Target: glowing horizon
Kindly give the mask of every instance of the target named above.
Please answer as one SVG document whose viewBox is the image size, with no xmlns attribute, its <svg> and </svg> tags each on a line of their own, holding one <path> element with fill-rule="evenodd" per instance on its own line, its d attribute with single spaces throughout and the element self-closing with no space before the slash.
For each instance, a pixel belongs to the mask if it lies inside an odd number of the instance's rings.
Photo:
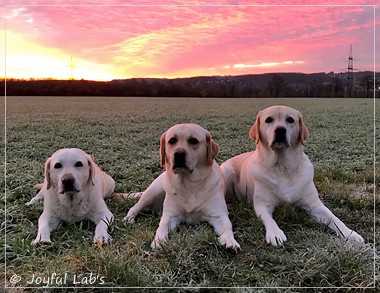
<svg viewBox="0 0 380 293">
<path fill-rule="evenodd" d="M 37 78 L 103 80 L 150 77 L 172 78 L 181 77 L 227 75 L 256 74 L 272 72 L 340 72 L 346 69 L 350 43 L 353 47 L 354 65 L 359 71 L 374 70 L 374 5 L 354 5 L 354 0 L 346 0 L 342 6 L 326 5 L 300 5 L 264 6 L 265 1 L 260 5 L 235 4 L 209 5 L 200 1 L 189 6 L 180 1 L 170 1 L 170 5 L 159 4 L 149 5 L 149 1 L 140 1 L 139 5 L 122 5 L 120 1 L 114 0 L 112 5 L 91 5 L 91 0 L 83 0 L 85 4 L 76 6 L 74 0 L 60 1 L 36 0 L 34 5 L 20 5 L 17 0 L 10 0 L 3 9 L 6 27 L 1 37 L 6 41 L 4 48 L 5 62 L 1 77 L 24 79 Z"/>
</svg>

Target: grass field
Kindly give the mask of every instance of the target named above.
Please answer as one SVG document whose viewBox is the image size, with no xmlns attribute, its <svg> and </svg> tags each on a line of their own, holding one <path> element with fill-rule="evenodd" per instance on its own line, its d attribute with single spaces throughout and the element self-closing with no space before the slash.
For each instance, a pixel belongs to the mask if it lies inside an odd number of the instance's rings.
<svg viewBox="0 0 380 293">
<path fill-rule="evenodd" d="M 6 260 L 7 286 L 40 287 L 44 284 L 27 284 L 35 277 L 49 278 L 55 273 L 57 287 L 136 287 L 127 292 L 143 292 L 138 287 L 160 287 L 162 292 L 170 291 L 167 287 L 184 287 L 171 292 L 185 291 L 198 292 L 188 287 L 244 287 L 229 290 L 233 292 L 250 292 L 246 287 L 271 287 L 270 292 L 301 292 L 300 287 L 307 287 L 319 292 L 318 287 L 334 287 L 336 291 L 348 292 L 344 287 L 372 288 L 379 277 L 378 251 L 374 249 L 375 236 L 379 239 L 379 232 L 374 230 L 374 224 L 379 225 L 379 218 L 374 216 L 374 100 L 359 99 L 216 99 L 63 97 L 7 97 L 7 117 L 6 182 L 1 178 L 1 185 L 6 187 L 6 207 L 1 207 L 1 213 L 6 216 L 6 225 L 0 226 L 6 233 L 6 245 L 2 245 L 1 264 Z M 37 222 L 42 210 L 42 203 L 29 208 L 25 203 L 36 194 L 32 185 L 43 180 L 43 162 L 57 149 L 65 147 L 78 147 L 94 155 L 99 166 L 117 181 L 116 192 L 143 191 L 161 171 L 158 152 L 160 135 L 173 124 L 187 122 L 197 123 L 209 130 L 221 148 L 217 159 L 218 163 L 240 153 L 254 149 L 254 144 L 247 135 L 258 110 L 274 104 L 282 104 L 298 108 L 303 114 L 310 133 L 305 149 L 315 167 L 315 184 L 324 203 L 351 228 L 360 233 L 367 240 L 364 246 L 351 245 L 335 235 L 328 228 L 317 223 L 301 210 L 287 206 L 278 207 L 273 215 L 289 240 L 278 249 L 265 244 L 263 226 L 248 204 L 234 202 L 229 205 L 230 218 L 234 227 L 235 237 L 243 249 L 236 254 L 219 247 L 212 228 L 206 224 L 182 225 L 171 234 L 168 244 L 163 250 L 151 251 L 150 245 L 159 221 L 159 214 L 147 214 L 138 218 L 135 224 L 127 224 L 122 219 L 136 200 L 117 201 L 111 199 L 106 202 L 116 218 L 110 229 L 113 240 L 110 245 L 99 247 L 92 245 L 94 225 L 89 222 L 63 225 L 52 233 L 53 244 L 34 247 L 30 244 L 37 234 Z M 17 285 L 9 282 L 14 274 L 20 277 Z M 375 195 L 377 208 L 379 208 L 379 196 Z M 93 293 L 105 289 L 87 289 Z"/>
</svg>

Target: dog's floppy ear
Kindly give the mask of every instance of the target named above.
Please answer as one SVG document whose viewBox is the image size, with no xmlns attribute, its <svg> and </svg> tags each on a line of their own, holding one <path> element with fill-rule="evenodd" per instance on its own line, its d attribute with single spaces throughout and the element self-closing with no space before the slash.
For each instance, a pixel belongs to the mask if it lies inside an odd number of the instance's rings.
<svg viewBox="0 0 380 293">
<path fill-rule="evenodd" d="M 45 163 L 45 178 L 47 185 L 47 189 L 48 191 L 51 187 L 50 169 L 50 166 L 51 158 L 48 158 Z"/>
<path fill-rule="evenodd" d="M 160 142 L 160 165 L 161 167 L 165 166 L 166 160 L 165 146 L 166 140 L 166 132 L 165 132 L 161 135 Z"/>
<path fill-rule="evenodd" d="M 94 160 L 93 162 L 92 156 L 88 155 L 87 160 L 89 167 L 89 176 L 88 181 L 91 181 L 92 184 L 95 185 L 95 174 L 96 170 Z"/>
<path fill-rule="evenodd" d="M 309 136 L 309 132 L 307 127 L 306 126 L 304 122 L 303 117 L 301 113 L 299 113 L 299 140 L 301 144 L 303 144 L 305 143 L 303 142 L 307 140 Z"/>
<path fill-rule="evenodd" d="M 255 122 L 251 128 L 249 132 L 249 137 L 253 140 L 254 140 L 257 145 L 260 141 L 260 112 L 258 112 Z"/>
<path fill-rule="evenodd" d="M 207 160 L 208 164 L 212 164 L 219 151 L 219 146 L 212 138 L 210 133 L 208 132 L 206 132 L 206 136 L 207 152 Z"/>
</svg>

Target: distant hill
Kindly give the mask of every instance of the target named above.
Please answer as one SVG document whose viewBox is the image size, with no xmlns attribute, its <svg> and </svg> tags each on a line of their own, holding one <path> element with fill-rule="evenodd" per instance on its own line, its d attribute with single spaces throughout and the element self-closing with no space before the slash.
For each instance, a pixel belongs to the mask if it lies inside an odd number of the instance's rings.
<svg viewBox="0 0 380 293">
<path fill-rule="evenodd" d="M 19 80 L 11 79 L 0 83 L 0 90 L 8 96 L 126 96 L 205 97 L 345 97 L 349 96 L 347 88 L 347 73 L 314 73 L 310 74 L 298 73 L 279 73 L 257 74 L 234 76 L 201 76 L 197 77 L 169 79 L 161 78 L 135 78 L 102 82 L 82 80 L 54 80 L 50 79 L 40 80 Z M 373 97 L 374 85 L 374 72 L 354 72 L 351 92 L 351 97 Z M 379 89 L 380 83 L 379 75 L 376 74 L 375 88 Z"/>
</svg>

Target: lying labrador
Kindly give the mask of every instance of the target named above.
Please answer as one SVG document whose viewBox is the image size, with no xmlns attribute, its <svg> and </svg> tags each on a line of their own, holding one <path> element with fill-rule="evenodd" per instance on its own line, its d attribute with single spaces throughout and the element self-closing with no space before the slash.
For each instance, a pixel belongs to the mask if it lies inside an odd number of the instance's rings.
<svg viewBox="0 0 380 293">
<path fill-rule="evenodd" d="M 113 219 L 113 215 L 109 210 L 104 199 L 111 195 L 115 186 L 114 180 L 97 166 L 89 155 L 77 148 L 65 148 L 57 151 L 45 162 L 45 179 L 41 189 L 38 194 L 26 204 L 31 205 L 40 199 L 44 199 L 44 209 L 38 221 L 38 233 L 36 238 L 31 244 L 36 244 L 40 242 L 51 242 L 50 235 L 51 231 L 57 228 L 62 220 L 70 222 L 75 222 L 87 219 L 92 221 L 97 225 L 95 231 L 94 242 L 106 243 L 111 239 L 107 231 L 108 225 Z"/>
<path fill-rule="evenodd" d="M 151 245 L 152 249 L 160 247 L 167 239 L 169 232 L 174 229 L 182 222 L 206 221 L 214 227 L 220 244 L 227 247 L 236 250 L 241 248 L 233 236 L 232 225 L 229 219 L 227 208 L 224 197 L 224 179 L 220 168 L 214 160 L 219 150 L 219 146 L 214 141 L 208 131 L 196 124 L 179 124 L 172 127 L 162 134 L 160 141 L 160 160 L 161 166 L 165 166 L 165 172 L 155 179 L 143 194 L 135 206 L 130 209 L 125 219 L 132 223 L 139 213 L 144 209 L 152 207 L 158 207 L 163 204 L 162 216 L 154 240 Z"/>
<path fill-rule="evenodd" d="M 350 229 L 329 210 L 320 200 L 313 181 L 313 166 L 304 151 L 303 145 L 309 134 L 308 130 L 304 123 L 303 118 L 300 112 L 292 108 L 284 106 L 273 106 L 260 111 L 257 115 L 256 120 L 249 133 L 250 138 L 256 142 L 256 150 L 251 152 L 241 154 L 228 160 L 221 165 L 226 181 L 227 189 L 226 198 L 236 197 L 240 200 L 252 201 L 256 214 L 262 221 L 266 230 L 266 242 L 274 246 L 281 245 L 287 238 L 272 217 L 272 213 L 275 207 L 280 203 L 294 204 L 304 209 L 318 221 L 328 225 L 332 230 L 346 238 L 362 242 L 363 238 L 357 233 Z"/>
</svg>

